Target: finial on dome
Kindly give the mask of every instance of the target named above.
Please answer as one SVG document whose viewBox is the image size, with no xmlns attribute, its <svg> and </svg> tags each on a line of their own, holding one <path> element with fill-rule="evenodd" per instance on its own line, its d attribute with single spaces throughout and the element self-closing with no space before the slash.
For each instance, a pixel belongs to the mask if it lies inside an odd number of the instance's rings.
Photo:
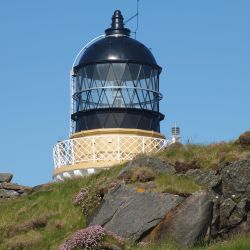
<svg viewBox="0 0 250 250">
<path fill-rule="evenodd" d="M 129 36 L 130 32 L 130 30 L 126 28 L 124 28 L 124 23 L 123 21 L 124 19 L 122 15 L 120 10 L 116 10 L 113 15 L 112 17 L 112 21 L 111 28 L 109 28 L 105 30 L 106 36 L 113 35 L 125 35 Z"/>
</svg>

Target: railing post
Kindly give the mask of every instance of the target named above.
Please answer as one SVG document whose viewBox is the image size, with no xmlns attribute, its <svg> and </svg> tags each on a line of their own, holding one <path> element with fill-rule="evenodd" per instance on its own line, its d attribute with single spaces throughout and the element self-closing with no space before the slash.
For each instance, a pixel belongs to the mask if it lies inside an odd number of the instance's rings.
<svg viewBox="0 0 250 250">
<path fill-rule="evenodd" d="M 74 165 L 75 164 L 75 160 L 74 147 L 74 140 L 71 139 L 70 142 L 71 152 L 72 164 Z"/>
<path fill-rule="evenodd" d="M 57 146 L 56 144 L 53 148 L 53 153 L 54 167 L 56 170 L 58 163 L 57 164 L 58 161 L 58 156 L 56 154 L 56 150 Z"/>
<path fill-rule="evenodd" d="M 96 160 L 95 153 L 95 137 L 92 138 L 92 143 L 93 157 L 93 162 L 97 161 Z"/>
<path fill-rule="evenodd" d="M 143 153 L 145 153 L 145 137 L 143 137 Z"/>
<path fill-rule="evenodd" d="M 58 152 L 56 152 L 58 156 L 58 162 L 56 168 L 61 167 L 61 156 L 62 158 L 60 150 L 59 143 L 56 145 L 57 149 L 56 151 Z"/>
<path fill-rule="evenodd" d="M 118 152 L 117 150 L 118 156 L 117 155 L 118 158 L 118 163 L 120 163 L 120 137 L 118 134 Z"/>
</svg>

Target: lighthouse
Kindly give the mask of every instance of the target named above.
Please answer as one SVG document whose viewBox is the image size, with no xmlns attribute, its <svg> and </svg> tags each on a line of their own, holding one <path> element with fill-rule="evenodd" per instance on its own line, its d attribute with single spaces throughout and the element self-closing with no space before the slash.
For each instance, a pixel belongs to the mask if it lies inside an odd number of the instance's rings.
<svg viewBox="0 0 250 250">
<path fill-rule="evenodd" d="M 159 78 L 161 69 L 150 50 L 142 43 L 130 37 L 130 30 L 124 26 L 123 17 L 120 11 L 116 10 L 113 15 L 111 27 L 105 30 L 105 34 L 83 48 L 78 55 L 71 70 L 71 131 L 69 139 L 57 143 L 53 148 L 54 164 L 53 179 L 60 180 L 76 176 L 85 176 L 113 166 L 132 159 L 138 154 L 158 152 L 170 143 L 160 131 L 160 122 L 164 119 L 164 115 L 159 111 L 159 103 L 162 98 L 159 88 Z"/>
</svg>

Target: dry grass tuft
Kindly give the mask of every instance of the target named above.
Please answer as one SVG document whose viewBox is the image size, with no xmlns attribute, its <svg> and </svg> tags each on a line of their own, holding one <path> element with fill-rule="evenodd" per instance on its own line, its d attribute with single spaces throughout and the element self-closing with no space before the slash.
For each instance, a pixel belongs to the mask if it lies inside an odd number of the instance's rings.
<svg viewBox="0 0 250 250">
<path fill-rule="evenodd" d="M 150 181 L 154 179 L 156 175 L 154 171 L 151 168 L 147 167 L 140 166 L 137 166 L 133 167 L 127 171 L 122 175 L 122 179 L 124 180 L 126 184 L 129 184 L 137 182 L 141 182 L 141 183 Z M 118 178 L 121 179 L 120 175 Z"/>
<path fill-rule="evenodd" d="M 200 165 L 199 162 L 194 160 L 186 163 L 187 162 L 181 162 L 177 160 L 174 165 L 174 167 L 177 173 L 181 173 L 182 174 L 186 173 L 189 169 L 200 169 Z"/>
<path fill-rule="evenodd" d="M 138 168 L 134 168 L 131 172 L 130 178 L 131 182 L 147 182 L 153 180 L 155 177 L 155 173 L 150 169 L 146 167 L 136 167 Z"/>
<path fill-rule="evenodd" d="M 18 234 L 27 232 L 29 231 L 38 229 L 46 227 L 48 219 L 49 218 L 36 218 L 24 223 L 13 225 L 9 226 L 9 227 L 7 231 L 7 236 L 9 237 L 13 237 Z"/>
<path fill-rule="evenodd" d="M 16 218 L 17 218 L 27 213 L 28 211 L 27 207 L 23 207 L 19 209 L 16 214 Z"/>
<path fill-rule="evenodd" d="M 1 247 L 0 249 L 18 250 L 27 249 L 36 249 L 36 246 L 42 243 L 43 239 L 43 238 L 40 233 L 32 231 L 30 231 L 26 234 L 16 235 L 15 237 L 8 239 L 6 239 L 0 247 Z"/>
</svg>

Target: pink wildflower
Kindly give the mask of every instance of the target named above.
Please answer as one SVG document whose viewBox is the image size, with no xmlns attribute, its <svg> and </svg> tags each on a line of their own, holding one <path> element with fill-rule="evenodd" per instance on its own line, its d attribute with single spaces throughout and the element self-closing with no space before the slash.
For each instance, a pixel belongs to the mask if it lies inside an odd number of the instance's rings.
<svg viewBox="0 0 250 250">
<path fill-rule="evenodd" d="M 88 193 L 87 189 L 81 188 L 80 192 L 75 196 L 74 200 L 74 204 L 77 205 L 81 205 L 81 204 L 86 198 L 88 194 Z"/>
<path fill-rule="evenodd" d="M 96 226 L 91 226 L 87 228 L 76 231 L 70 238 L 66 240 L 64 244 L 60 247 L 60 250 L 74 250 L 79 249 L 92 250 L 96 249 L 99 245 L 100 241 L 104 238 L 105 234 L 105 230 L 99 225 L 94 225 Z"/>
</svg>

